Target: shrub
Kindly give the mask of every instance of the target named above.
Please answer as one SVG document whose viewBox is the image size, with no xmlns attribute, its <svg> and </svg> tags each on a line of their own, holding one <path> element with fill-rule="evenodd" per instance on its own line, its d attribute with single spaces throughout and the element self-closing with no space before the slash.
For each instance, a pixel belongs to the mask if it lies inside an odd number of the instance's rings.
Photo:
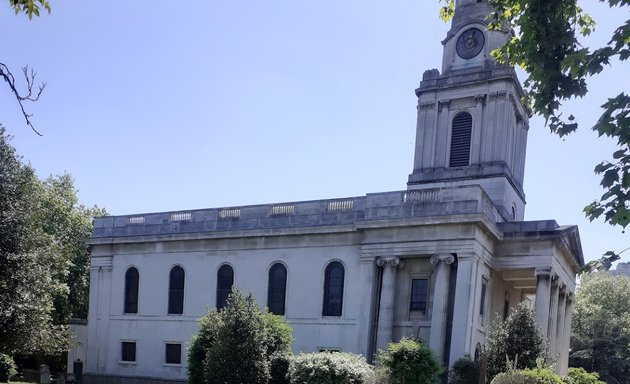
<svg viewBox="0 0 630 384">
<path fill-rule="evenodd" d="M 499 373 L 492 379 L 491 384 L 537 384 L 534 378 L 525 375 L 519 371 L 511 371 L 509 372 Z"/>
<path fill-rule="evenodd" d="M 190 384 L 238 384 L 243 383 L 268 384 L 271 378 L 271 367 L 278 371 L 283 369 L 281 360 L 277 361 L 275 367 L 271 364 L 274 354 L 290 354 L 290 345 L 292 340 L 291 329 L 281 317 L 268 313 L 262 313 L 256 304 L 251 293 L 245 297 L 234 287 L 223 309 L 219 311 L 213 310 L 199 320 L 199 332 L 191 339 L 188 355 L 188 380 Z M 286 383 L 280 375 L 274 383 Z"/>
<path fill-rule="evenodd" d="M 452 366 L 449 373 L 449 384 L 479 384 L 479 377 L 480 373 L 478 364 L 470 358 L 467 354 L 466 356 L 455 361 Z"/>
<path fill-rule="evenodd" d="M 513 309 L 506 321 L 495 320 L 489 328 L 484 352 L 487 359 L 487 376 L 490 381 L 498 374 L 506 371 L 508 360 L 513 363 L 515 369 L 536 368 L 538 358 L 546 359 L 546 342 L 541 334 L 533 312 L 525 303 L 521 303 Z"/>
<path fill-rule="evenodd" d="M 188 368 L 188 384 L 202 384 L 206 383 L 204 374 L 208 350 L 213 342 L 216 338 L 221 324 L 221 318 L 217 311 L 211 311 L 205 316 L 199 319 L 199 332 L 191 338 L 187 356 Z"/>
<path fill-rule="evenodd" d="M 346 353 L 342 353 L 321 352 L 319 353 L 311 353 L 298 355 L 294 358 L 290 368 L 290 384 L 367 384 L 372 380 L 374 373 L 373 369 L 365 360 L 363 356 Z"/>
<path fill-rule="evenodd" d="M 378 359 L 392 384 L 434 384 L 443 370 L 442 366 L 429 348 L 425 345 L 415 340 L 404 338 L 399 342 L 389 344 L 386 351 L 381 352 Z"/>
<path fill-rule="evenodd" d="M 571 380 L 573 384 L 605 384 L 603 381 L 599 380 L 599 374 L 595 372 L 591 373 L 582 368 L 568 368 L 568 376 Z"/>
<path fill-rule="evenodd" d="M 537 368 L 535 369 L 527 369 L 520 371 L 522 374 L 535 380 L 534 382 L 537 384 L 564 384 L 562 378 L 550 369 L 546 368 Z"/>
<path fill-rule="evenodd" d="M 292 359 L 292 353 L 283 352 L 285 353 L 279 352 L 273 354 L 270 358 L 270 379 L 269 384 L 289 384 L 290 382 L 289 370 Z"/>
<path fill-rule="evenodd" d="M 290 352 L 291 344 L 293 340 L 291 327 L 286 322 L 282 316 L 277 316 L 270 312 L 266 311 L 260 314 L 260 318 L 265 331 L 265 343 L 268 355 L 271 356 L 277 353 L 286 353 Z"/>
<path fill-rule="evenodd" d="M 12 378 L 17 372 L 15 363 L 11 357 L 7 355 L 0 353 L 0 382 L 8 382 L 10 378 Z"/>
</svg>

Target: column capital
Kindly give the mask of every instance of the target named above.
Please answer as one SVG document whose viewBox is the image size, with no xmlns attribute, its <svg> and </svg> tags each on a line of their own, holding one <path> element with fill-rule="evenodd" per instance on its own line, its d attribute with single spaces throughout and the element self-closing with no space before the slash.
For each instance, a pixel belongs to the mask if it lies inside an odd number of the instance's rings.
<svg viewBox="0 0 630 384">
<path fill-rule="evenodd" d="M 454 256 L 451 254 L 443 254 L 439 255 L 432 255 L 430 259 L 431 264 L 436 265 L 436 266 L 440 264 L 440 262 L 444 262 L 445 265 L 450 265 L 451 263 L 452 265 L 455 260 Z"/>
<path fill-rule="evenodd" d="M 548 268 L 535 268 L 535 275 L 536 277 L 551 278 L 553 274 L 552 271 L 551 267 L 546 267 Z"/>
<path fill-rule="evenodd" d="M 400 259 L 397 257 L 380 257 L 376 260 L 376 264 L 380 267 L 382 267 L 388 264 L 393 267 L 397 267 L 400 263 Z"/>
</svg>

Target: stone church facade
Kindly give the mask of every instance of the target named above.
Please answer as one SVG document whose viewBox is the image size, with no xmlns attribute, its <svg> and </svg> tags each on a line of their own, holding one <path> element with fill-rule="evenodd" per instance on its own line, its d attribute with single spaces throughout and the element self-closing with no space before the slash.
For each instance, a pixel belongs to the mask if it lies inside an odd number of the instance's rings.
<svg viewBox="0 0 630 384">
<path fill-rule="evenodd" d="M 554 220 L 524 221 L 525 197 L 523 183 L 529 112 L 521 102 L 523 91 L 513 69 L 492 62 L 490 51 L 505 42 L 508 32 L 486 30 L 487 1 L 458 0 L 452 26 L 445 39 L 442 69 L 426 71 L 417 90 L 418 112 L 414 166 L 405 190 L 334 199 L 96 218 L 91 243 L 90 303 L 84 379 L 95 384 L 116 377 L 135 381 L 148 378 L 176 381 L 186 380 L 186 346 L 197 329 L 196 321 L 208 308 L 221 307 L 232 284 L 254 295 L 258 303 L 285 317 L 294 331 L 294 352 L 326 350 L 360 353 L 371 359 L 379 348 L 406 335 L 426 342 L 447 366 L 465 354 L 479 355 L 489 323 L 494 316 L 507 316 L 512 306 L 529 299 L 535 308 L 537 320 L 550 342 L 551 353 L 558 357 L 558 372 L 566 372 L 575 274 L 584 263 L 577 226 L 559 226 Z"/>
</svg>

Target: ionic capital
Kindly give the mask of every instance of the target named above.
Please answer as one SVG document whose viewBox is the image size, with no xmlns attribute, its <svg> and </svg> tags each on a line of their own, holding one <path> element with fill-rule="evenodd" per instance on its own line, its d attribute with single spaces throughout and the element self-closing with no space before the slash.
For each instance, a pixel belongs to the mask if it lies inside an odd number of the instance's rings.
<svg viewBox="0 0 630 384">
<path fill-rule="evenodd" d="M 552 274 L 552 269 L 549 267 L 545 268 L 535 268 L 535 276 L 537 277 L 548 278 L 552 278 L 553 272 Z"/>
<path fill-rule="evenodd" d="M 439 255 L 435 255 L 431 256 L 430 261 L 433 265 L 437 265 L 436 266 L 440 264 L 440 262 L 444 262 L 445 265 L 450 265 L 451 263 L 452 265 L 455 260 L 454 256 L 451 254 L 443 254 Z"/>
<path fill-rule="evenodd" d="M 380 257 L 376 260 L 377 266 L 382 267 L 388 264 L 393 267 L 397 267 L 400 263 L 400 259 L 397 257 Z"/>
</svg>

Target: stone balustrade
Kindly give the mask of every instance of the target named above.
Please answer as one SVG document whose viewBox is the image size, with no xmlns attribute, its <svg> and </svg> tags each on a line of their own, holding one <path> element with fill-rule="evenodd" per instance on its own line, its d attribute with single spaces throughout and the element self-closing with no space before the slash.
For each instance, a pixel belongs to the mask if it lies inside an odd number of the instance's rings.
<svg viewBox="0 0 630 384">
<path fill-rule="evenodd" d="M 438 189 L 426 189 L 369 194 L 365 196 L 298 202 L 217 208 L 183 211 L 99 217 L 94 219 L 93 238 L 139 236 L 218 231 L 340 225 L 352 225 L 358 222 L 377 220 L 389 220 L 459 214 L 484 214 L 494 222 L 502 221 L 496 209 L 484 191 L 477 186 L 464 186 L 458 188 Z"/>
</svg>

